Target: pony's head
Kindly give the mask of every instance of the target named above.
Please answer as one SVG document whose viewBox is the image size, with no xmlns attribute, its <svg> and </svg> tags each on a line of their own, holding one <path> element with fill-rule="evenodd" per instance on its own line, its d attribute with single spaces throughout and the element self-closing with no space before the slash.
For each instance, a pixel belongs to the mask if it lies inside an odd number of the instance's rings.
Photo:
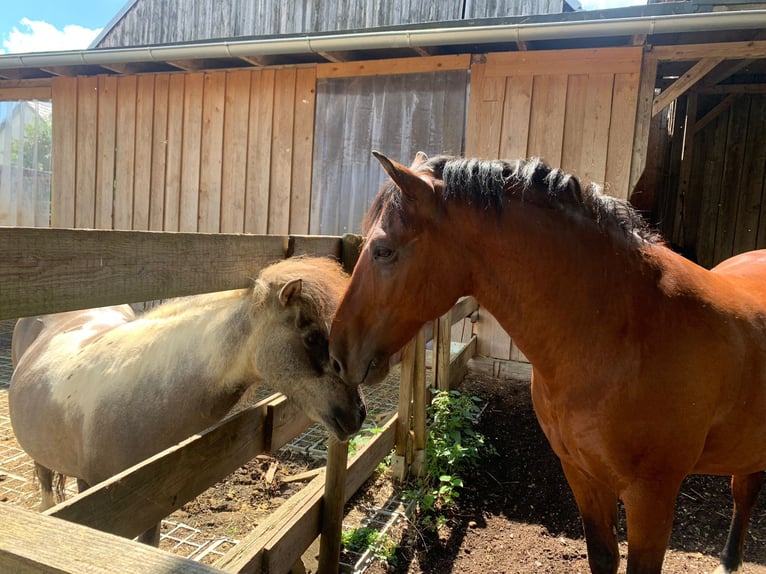
<svg viewBox="0 0 766 574">
<path fill-rule="evenodd" d="M 359 430 L 366 415 L 366 408 L 360 389 L 346 385 L 330 366 L 328 347 L 329 327 L 341 296 L 348 282 L 348 277 L 336 262 L 326 258 L 292 258 L 265 268 L 256 280 L 253 292 L 254 341 L 258 341 L 253 354 L 254 369 L 273 389 L 283 393 L 294 402 L 314 421 L 321 422 L 342 441 Z"/>
<path fill-rule="evenodd" d="M 464 279 L 450 274 L 452 254 L 439 243 L 448 206 L 441 199 L 443 183 L 440 173 L 444 158 L 429 159 L 420 151 L 409 168 L 394 161 L 377 152 L 373 152 L 391 179 L 377 194 L 363 222 L 363 232 L 366 238 L 350 284 L 341 302 L 332 325 L 330 347 L 334 367 L 347 383 L 354 385 L 379 382 L 387 374 L 391 357 L 414 336 L 424 323 L 447 311 L 459 297 L 469 292 Z"/>
</svg>

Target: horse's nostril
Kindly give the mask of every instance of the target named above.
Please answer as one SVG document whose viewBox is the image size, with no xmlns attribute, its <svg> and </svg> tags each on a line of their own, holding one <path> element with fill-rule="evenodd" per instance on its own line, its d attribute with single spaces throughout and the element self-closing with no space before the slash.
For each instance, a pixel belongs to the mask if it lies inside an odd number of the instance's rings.
<svg viewBox="0 0 766 574">
<path fill-rule="evenodd" d="M 339 361 L 333 357 L 331 360 L 332 367 L 335 373 L 340 376 L 342 373 L 342 368 Z"/>
</svg>

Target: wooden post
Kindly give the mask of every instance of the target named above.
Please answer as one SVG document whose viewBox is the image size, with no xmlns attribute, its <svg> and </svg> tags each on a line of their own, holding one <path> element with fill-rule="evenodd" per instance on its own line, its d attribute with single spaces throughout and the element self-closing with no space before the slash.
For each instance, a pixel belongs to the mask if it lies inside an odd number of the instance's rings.
<svg viewBox="0 0 766 574">
<path fill-rule="evenodd" d="M 434 378 L 434 387 L 439 390 L 449 390 L 449 376 L 451 352 L 451 339 L 452 315 L 450 310 L 434 322 L 434 339 L 432 359 Z"/>
<path fill-rule="evenodd" d="M 339 567 L 343 514 L 345 497 L 344 488 L 346 482 L 347 466 L 348 441 L 339 442 L 334 436 L 329 436 L 328 443 L 327 466 L 321 525 L 321 536 L 318 569 L 319 574 L 337 574 Z"/>
<path fill-rule="evenodd" d="M 425 345 L 425 328 L 422 328 L 414 340 L 413 391 L 412 411 L 413 425 L 413 450 L 411 468 L 414 475 L 418 477 L 424 475 L 425 465 L 425 453 L 427 439 L 426 418 L 426 408 L 430 401 L 429 391 L 426 382 Z"/>
<path fill-rule="evenodd" d="M 411 406 L 413 391 L 415 360 L 415 338 L 407 344 L 402 353 L 398 413 L 395 449 L 391 462 L 392 474 L 395 480 L 404 481 L 408 473 L 408 468 L 411 461 L 411 447 L 412 449 L 410 426 Z"/>
</svg>

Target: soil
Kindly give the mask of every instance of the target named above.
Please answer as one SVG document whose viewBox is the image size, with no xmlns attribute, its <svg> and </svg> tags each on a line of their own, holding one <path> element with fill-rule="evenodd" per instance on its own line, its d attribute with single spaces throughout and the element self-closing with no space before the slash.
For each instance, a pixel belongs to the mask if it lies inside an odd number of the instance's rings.
<svg viewBox="0 0 766 574">
<path fill-rule="evenodd" d="M 469 372 L 460 389 L 486 401 L 479 428 L 499 453 L 487 460 L 485 468 L 464 479 L 466 485 L 455 507 L 446 514 L 447 522 L 436 530 L 418 528 L 411 522 L 400 520 L 388 534 L 398 545 L 394 566 L 375 559 L 366 570 L 369 574 L 412 573 L 510 574 L 523 573 L 589 573 L 584 539 L 577 509 L 559 464 L 540 429 L 532 410 L 528 382 L 503 380 Z M 317 464 L 309 459 L 283 453 L 276 458 L 260 457 L 180 510 L 184 522 L 236 538 L 243 536 L 267 513 L 306 483 L 286 482 L 290 476 Z M 727 477 L 693 476 L 686 479 L 677 503 L 675 524 L 663 571 L 669 574 L 714 572 L 727 532 L 732 505 Z M 382 505 L 403 489 L 392 482 L 387 472 L 379 472 L 354 496 L 347 507 L 347 525 Z M 766 574 L 766 528 L 765 497 L 761 497 L 746 544 L 746 574 Z M 621 561 L 619 572 L 625 573 L 627 552 L 625 520 L 621 509 L 620 539 Z"/>
</svg>

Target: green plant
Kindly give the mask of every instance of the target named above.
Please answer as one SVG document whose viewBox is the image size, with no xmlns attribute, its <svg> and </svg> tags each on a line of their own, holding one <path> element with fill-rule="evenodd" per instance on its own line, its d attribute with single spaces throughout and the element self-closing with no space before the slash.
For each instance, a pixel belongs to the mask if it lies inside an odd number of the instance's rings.
<svg viewBox="0 0 766 574">
<path fill-rule="evenodd" d="M 397 545 L 388 535 L 368 527 L 361 527 L 342 532 L 341 541 L 344 548 L 353 552 L 362 553 L 368 550 L 376 557 L 392 565 L 396 565 L 396 555 Z"/>
<path fill-rule="evenodd" d="M 373 437 L 381 433 L 383 428 L 378 426 L 363 428 L 359 433 L 353 436 L 349 439 L 348 450 L 349 456 L 354 456 L 362 446 L 368 442 Z"/>
</svg>

